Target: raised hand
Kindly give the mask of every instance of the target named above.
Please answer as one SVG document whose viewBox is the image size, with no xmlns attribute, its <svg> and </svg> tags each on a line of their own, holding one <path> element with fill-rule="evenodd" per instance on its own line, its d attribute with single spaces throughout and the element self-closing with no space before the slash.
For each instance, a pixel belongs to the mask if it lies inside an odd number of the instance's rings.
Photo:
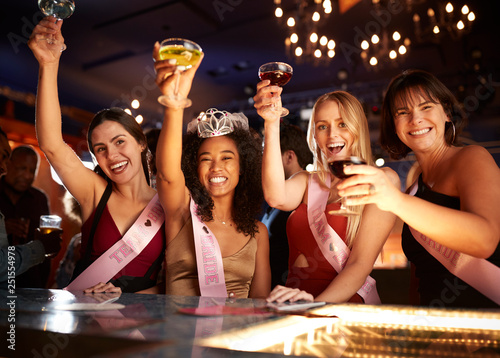
<svg viewBox="0 0 500 358">
<path fill-rule="evenodd" d="M 254 107 L 256 108 L 257 112 L 265 121 L 274 122 L 280 120 L 281 96 L 283 89 L 282 87 L 270 85 L 271 81 L 267 80 L 263 80 L 257 84 L 257 94 L 253 97 L 254 101 Z"/>
<path fill-rule="evenodd" d="M 57 64 L 60 58 L 64 43 L 64 39 L 61 32 L 62 20 L 58 20 L 51 16 L 43 19 L 36 25 L 32 33 L 28 42 L 28 45 L 32 51 L 40 65 L 47 64 Z M 48 40 L 51 36 L 55 37 L 49 41 Z"/>
</svg>

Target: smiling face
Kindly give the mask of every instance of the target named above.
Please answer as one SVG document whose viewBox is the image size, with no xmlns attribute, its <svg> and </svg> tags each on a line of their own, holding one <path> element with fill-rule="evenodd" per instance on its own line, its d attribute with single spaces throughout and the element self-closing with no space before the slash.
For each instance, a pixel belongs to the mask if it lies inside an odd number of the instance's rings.
<svg viewBox="0 0 500 358">
<path fill-rule="evenodd" d="M 449 119 L 442 105 L 437 101 L 431 98 L 427 98 L 417 91 L 411 94 L 411 96 L 405 99 L 400 97 L 395 100 L 394 123 L 397 135 L 402 142 L 414 151 L 427 151 L 436 149 L 446 144 L 445 139 L 445 124 Z"/>
<path fill-rule="evenodd" d="M 141 153 L 145 148 L 145 144 L 141 144 L 120 124 L 114 121 L 108 121 L 106 120 L 95 127 L 91 135 L 93 152 L 99 165 L 104 172 L 113 182 L 120 183 L 125 183 L 129 181 L 138 174 L 144 173 L 141 160 Z"/>
<path fill-rule="evenodd" d="M 322 103 L 316 107 L 314 115 L 314 137 L 318 147 L 328 159 L 350 156 L 352 147 L 354 140 L 353 136 L 348 129 L 346 124 L 340 113 L 339 106 L 336 101 L 329 100 Z"/>
<path fill-rule="evenodd" d="M 198 151 L 197 160 L 198 165 L 197 170 L 199 179 L 201 183 L 207 190 L 212 197 L 224 195 L 229 193 L 234 195 L 234 191 L 239 181 L 240 167 L 239 155 L 236 144 L 232 139 L 225 136 L 219 136 L 204 140 Z"/>
</svg>

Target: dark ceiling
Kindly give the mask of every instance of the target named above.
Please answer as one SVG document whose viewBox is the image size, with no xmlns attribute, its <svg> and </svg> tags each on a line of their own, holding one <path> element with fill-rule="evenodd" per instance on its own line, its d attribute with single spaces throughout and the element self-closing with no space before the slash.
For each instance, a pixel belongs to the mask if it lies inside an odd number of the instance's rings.
<svg viewBox="0 0 500 358">
<path fill-rule="evenodd" d="M 186 111 L 188 118 L 209 107 L 245 112 L 257 127 L 258 118 L 249 101 L 258 79 L 257 70 L 260 64 L 271 61 L 286 61 L 294 67 L 294 76 L 285 89 L 284 101 L 292 110 L 290 121 L 299 120 L 299 109 L 309 107 L 320 94 L 337 89 L 345 89 L 360 97 L 369 110 L 378 105 L 390 78 L 406 68 L 419 68 L 431 71 L 444 81 L 464 102 L 472 120 L 468 135 L 473 142 L 498 141 L 500 137 L 500 101 L 496 92 L 500 76 L 498 2 L 474 0 L 467 3 L 477 17 L 470 34 L 456 40 L 444 34 L 441 44 L 429 42 L 418 43 L 415 39 L 411 12 L 389 13 L 387 1 L 379 2 L 386 17 L 376 17 L 371 0 L 363 0 L 341 15 L 334 0 L 334 12 L 320 32 L 336 40 L 338 54 L 325 65 L 299 64 L 286 55 L 284 41 L 288 31 L 275 20 L 273 0 L 202 0 L 176 1 L 154 0 L 131 1 L 121 0 L 76 0 L 76 13 L 63 24 L 63 34 L 68 48 L 62 55 L 59 85 L 62 104 L 94 112 L 109 106 L 128 107 L 132 98 L 141 99 L 141 106 L 135 113 L 145 116 L 144 128 L 155 126 L 161 119 L 161 109 L 156 100 L 160 92 L 154 87 L 154 73 L 151 55 L 154 42 L 170 37 L 184 37 L 199 43 L 205 52 L 205 58 L 199 70 L 190 96 L 195 104 Z M 0 85 L 24 94 L 36 92 L 37 64 L 25 43 L 33 26 L 41 16 L 36 1 L 19 0 L 2 3 L 0 53 Z M 404 61 L 379 66 L 377 70 L 368 70 L 353 49 L 359 39 L 377 27 L 392 32 L 396 28 L 405 36 L 413 40 Z M 427 7 L 437 5 L 437 1 L 413 0 L 415 9 L 424 17 Z M 286 14 L 294 8 L 295 0 L 281 0 Z M 376 114 L 370 113 L 369 119 L 376 134 Z M 341 80 L 337 75 L 340 70 L 346 71 L 348 77 Z"/>
</svg>

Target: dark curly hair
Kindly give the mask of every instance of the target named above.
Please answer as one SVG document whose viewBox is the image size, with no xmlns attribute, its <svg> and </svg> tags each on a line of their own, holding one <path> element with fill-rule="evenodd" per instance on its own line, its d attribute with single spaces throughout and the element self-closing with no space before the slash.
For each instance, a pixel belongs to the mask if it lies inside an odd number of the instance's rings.
<svg viewBox="0 0 500 358">
<path fill-rule="evenodd" d="M 416 95 L 420 95 L 428 101 L 441 104 L 450 121 L 445 123 L 445 140 L 450 145 L 458 145 L 458 136 L 466 125 L 467 117 L 456 98 L 446 86 L 438 79 L 430 73 L 422 70 L 407 70 L 393 78 L 387 89 L 383 102 L 381 114 L 381 132 L 380 139 L 381 145 L 389 154 L 392 159 L 400 159 L 405 157 L 411 150 L 397 136 L 394 122 L 396 102 L 400 100 L 405 104 L 411 103 L 412 98 Z"/>
<path fill-rule="evenodd" d="M 256 219 L 261 212 L 263 200 L 263 194 L 261 180 L 262 148 L 248 130 L 236 128 L 232 133 L 225 135 L 235 142 L 239 154 L 240 176 L 239 181 L 235 189 L 234 201 L 232 217 L 238 231 L 253 237 L 258 232 L 257 221 Z M 185 177 L 186 185 L 189 190 L 194 201 L 198 205 L 197 213 L 204 221 L 208 222 L 213 220 L 212 211 L 214 207 L 214 203 L 207 190 L 200 182 L 197 169 L 198 165 L 198 151 L 205 138 L 199 138 L 196 132 L 192 133 L 188 133 L 184 136 L 181 167 Z"/>
</svg>

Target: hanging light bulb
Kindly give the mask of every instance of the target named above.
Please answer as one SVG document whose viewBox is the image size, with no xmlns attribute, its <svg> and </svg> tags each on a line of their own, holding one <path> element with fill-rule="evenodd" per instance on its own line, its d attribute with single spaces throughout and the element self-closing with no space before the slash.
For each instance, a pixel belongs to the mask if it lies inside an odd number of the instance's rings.
<svg viewBox="0 0 500 358">
<path fill-rule="evenodd" d="M 458 20 L 457 26 L 456 24 L 458 30 L 462 30 L 466 27 L 465 26 L 462 20 L 460 20 L 459 22 Z"/>
<path fill-rule="evenodd" d="M 314 12 L 312 16 L 312 20 L 315 22 L 318 22 L 320 19 L 320 14 L 318 12 Z"/>
<path fill-rule="evenodd" d="M 320 39 L 320 45 L 325 46 L 328 42 L 328 40 L 326 36 L 322 36 Z"/>
<path fill-rule="evenodd" d="M 327 52 L 329 53 L 327 53 L 329 58 L 333 58 L 335 55 L 335 51 L 332 49 Z"/>
<path fill-rule="evenodd" d="M 379 43 L 380 39 L 378 36 L 379 35 L 374 34 L 373 36 L 372 34 L 371 41 L 374 45 L 375 44 Z"/>
<path fill-rule="evenodd" d="M 399 41 L 401 38 L 401 36 L 399 32 L 397 31 L 394 32 L 392 37 L 394 41 Z"/>
<path fill-rule="evenodd" d="M 287 21 L 287 25 L 290 27 L 296 26 L 295 25 L 295 19 L 293 17 L 289 17 Z"/>
<path fill-rule="evenodd" d="M 295 44 L 296 43 L 298 42 L 298 38 L 299 39 L 297 34 L 296 33 L 292 33 L 290 37 L 290 41 Z"/>
<path fill-rule="evenodd" d="M 439 27 L 436 25 L 435 25 L 433 29 L 433 33 L 436 34 L 438 34 L 440 31 Z"/>
<path fill-rule="evenodd" d="M 329 40 L 327 45 L 328 49 L 332 50 L 333 49 L 335 48 L 336 44 L 334 40 Z"/>
<path fill-rule="evenodd" d="M 391 50 L 389 54 L 389 58 L 393 60 L 397 57 L 397 52 L 395 50 Z"/>
<path fill-rule="evenodd" d="M 469 13 L 469 9 L 467 5 L 464 5 L 461 10 L 462 14 L 465 15 Z"/>
<path fill-rule="evenodd" d="M 378 64 L 378 60 L 374 57 L 370 58 L 370 62 L 369 60 L 370 65 L 374 66 Z"/>
<path fill-rule="evenodd" d="M 316 43 L 318 40 L 318 36 L 314 31 L 310 36 L 310 40 L 312 43 Z"/>
<path fill-rule="evenodd" d="M 301 47 L 297 47 L 295 50 L 295 54 L 298 58 L 299 57 L 303 54 L 303 51 Z"/>
<path fill-rule="evenodd" d="M 364 50 L 367 50 L 369 48 L 369 44 L 368 41 L 364 40 L 363 40 L 361 44 L 361 48 Z"/>
<path fill-rule="evenodd" d="M 275 15 L 277 18 L 281 18 L 283 15 L 283 10 L 279 7 L 277 7 L 275 11 Z"/>
<path fill-rule="evenodd" d="M 446 12 L 448 13 L 452 13 L 454 9 L 453 5 L 449 2 L 445 7 Z"/>
<path fill-rule="evenodd" d="M 314 56 L 317 58 L 321 58 L 322 55 L 321 50 L 317 49 L 314 51 Z"/>
<path fill-rule="evenodd" d="M 402 45 L 398 48 L 398 52 L 402 55 L 404 55 L 407 51 L 406 47 L 403 45 Z"/>
</svg>

